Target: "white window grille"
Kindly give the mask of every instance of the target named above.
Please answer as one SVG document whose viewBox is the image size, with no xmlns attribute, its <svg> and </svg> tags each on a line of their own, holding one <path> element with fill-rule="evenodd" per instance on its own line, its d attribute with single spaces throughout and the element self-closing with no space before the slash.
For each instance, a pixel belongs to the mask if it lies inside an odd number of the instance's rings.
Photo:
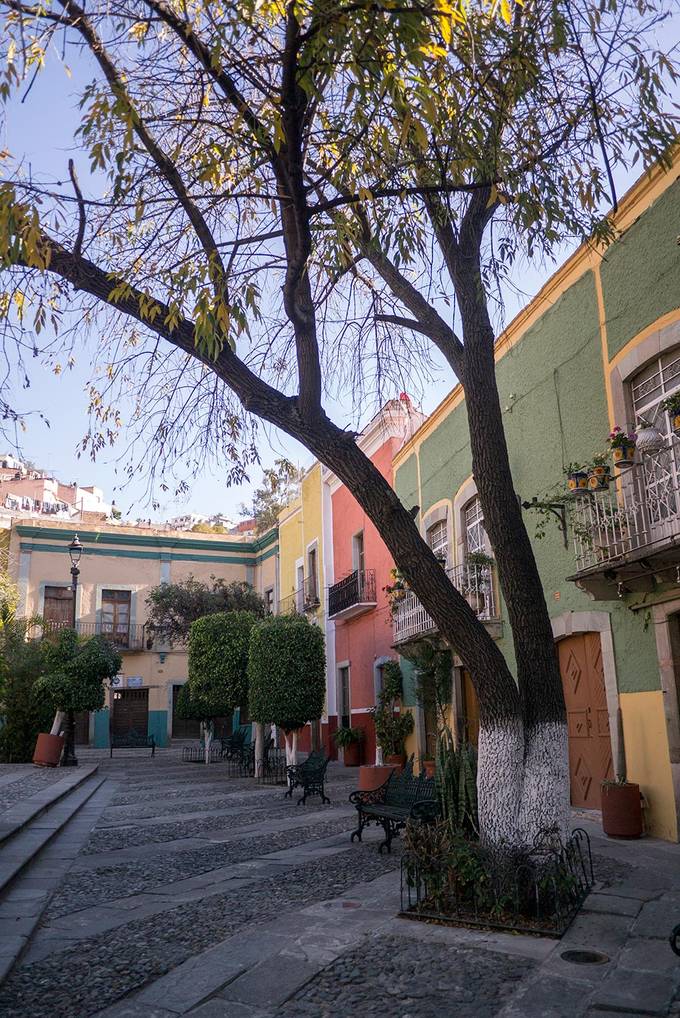
<svg viewBox="0 0 680 1018">
<path fill-rule="evenodd" d="M 440 520 L 427 530 L 427 541 L 434 555 L 438 558 L 447 561 L 448 557 L 448 530 L 446 520 Z"/>
<path fill-rule="evenodd" d="M 659 452 L 642 458 L 643 481 L 648 509 L 650 528 L 663 527 L 664 523 L 678 515 L 678 481 L 680 470 L 680 444 L 674 440 L 669 414 L 659 408 L 663 398 L 680 390 L 680 359 L 677 348 L 646 365 L 631 381 L 631 396 L 636 423 L 642 421 L 659 429 L 666 437 L 666 447 Z"/>
<path fill-rule="evenodd" d="M 469 554 L 475 552 L 482 552 L 486 551 L 486 533 L 484 527 L 484 520 L 482 507 L 479 498 L 475 497 L 466 507 L 464 511 L 464 516 L 466 536 L 466 552 Z"/>
</svg>

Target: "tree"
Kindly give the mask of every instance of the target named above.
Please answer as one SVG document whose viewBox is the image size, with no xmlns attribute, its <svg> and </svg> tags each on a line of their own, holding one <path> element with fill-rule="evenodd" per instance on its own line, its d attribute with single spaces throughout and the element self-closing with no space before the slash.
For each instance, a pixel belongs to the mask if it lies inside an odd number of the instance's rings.
<svg viewBox="0 0 680 1018">
<path fill-rule="evenodd" d="M 22 328 L 61 327 L 64 305 L 75 324 L 100 318 L 105 382 L 92 385 L 93 426 L 84 445 L 94 451 L 116 434 L 118 393 L 136 388 L 133 412 L 145 463 L 170 470 L 183 457 L 194 466 L 217 456 L 236 478 L 254 458 L 255 417 L 274 425 L 306 447 L 347 486 L 376 527 L 404 577 L 472 677 L 480 703 L 479 800 L 482 837 L 500 843 L 525 844 L 544 827 L 566 828 L 568 817 L 567 738 L 563 694 L 541 582 L 513 486 L 495 377 L 492 313 L 516 257 L 552 257 L 567 239 L 608 243 L 616 231 L 601 209 L 616 198 L 613 170 L 637 159 L 645 166 L 666 159 L 677 132 L 664 89 L 676 75 L 670 51 L 658 51 L 655 34 L 671 0 L 534 0 L 529 4 L 452 0 L 410 5 L 230 0 L 218 10 L 206 0 L 179 8 L 165 0 L 88 4 L 61 0 L 53 7 L 0 0 L 6 15 L 3 94 L 12 96 L 63 38 L 88 50 L 99 76 L 84 89 L 79 143 L 94 169 L 108 177 L 106 194 L 85 198 L 72 165 L 68 189 L 24 178 L 22 160 L 0 190 L 0 263 L 12 268 L 5 337 L 23 351 Z M 449 365 L 465 389 L 474 473 L 515 643 L 516 675 L 423 540 L 414 518 L 346 429 L 330 421 L 322 398 L 353 387 L 358 401 L 427 371 L 432 351 Z"/>
<path fill-rule="evenodd" d="M 325 700 L 325 643 L 322 631 L 303 616 L 271 616 L 256 624 L 252 630 L 248 666 L 250 716 L 260 724 L 274 724 L 285 732 L 287 762 L 294 765 L 297 755 L 297 733 L 308 721 L 320 718 L 323 712 Z"/>
<path fill-rule="evenodd" d="M 253 518 L 256 522 L 256 533 L 261 534 L 277 526 L 280 512 L 287 505 L 299 494 L 304 471 L 286 458 L 280 458 L 274 461 L 273 467 L 264 469 L 261 486 L 255 490 L 251 506 L 242 506 L 241 515 L 249 519 Z"/>
<path fill-rule="evenodd" d="M 44 643 L 32 637 L 33 620 L 16 619 L 4 621 L 0 629 L 0 713 L 4 721 L 0 733 L 0 761 L 11 763 L 31 762 L 38 734 L 50 727 L 54 711 L 50 703 L 41 695 L 37 683 L 44 670 Z"/>
<path fill-rule="evenodd" d="M 264 602 L 249 583 L 235 580 L 229 583 L 212 575 L 210 585 L 195 579 L 191 574 L 187 579 L 176 583 L 164 583 L 151 589 L 146 599 L 148 611 L 147 628 L 150 638 L 157 638 L 169 644 L 182 643 L 188 638 L 192 623 L 209 615 L 227 612 L 248 612 L 259 617 L 264 616 Z"/>
<path fill-rule="evenodd" d="M 205 763 L 210 764 L 210 748 L 214 731 L 214 719 L 226 713 L 215 700 L 208 695 L 197 691 L 190 679 L 181 688 L 177 699 L 176 710 L 179 717 L 183 719 L 199 721 L 204 741 Z"/>
<path fill-rule="evenodd" d="M 197 709 L 208 711 L 200 719 L 203 723 L 206 763 L 210 761 L 209 750 L 212 735 L 212 719 L 232 712 L 235 708 L 245 706 L 248 700 L 248 662 L 251 631 L 257 620 L 255 614 L 244 610 L 209 615 L 192 623 L 189 636 L 189 681 L 191 702 L 195 700 Z"/>
<path fill-rule="evenodd" d="M 97 711 L 105 705 L 104 683 L 113 679 L 120 671 L 123 659 L 115 646 L 101 636 L 93 636 L 82 640 L 74 629 L 62 629 L 55 636 L 44 640 L 44 673 L 36 684 L 36 692 L 48 702 L 55 713 L 51 734 L 60 734 L 64 713 L 68 713 L 67 743 L 73 750 L 74 728 L 74 713 L 80 711 Z"/>
</svg>

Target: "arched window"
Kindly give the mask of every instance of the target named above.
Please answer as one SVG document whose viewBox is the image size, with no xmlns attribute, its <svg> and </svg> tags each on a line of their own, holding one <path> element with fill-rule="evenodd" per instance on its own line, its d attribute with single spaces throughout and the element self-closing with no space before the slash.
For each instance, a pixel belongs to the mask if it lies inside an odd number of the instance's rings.
<svg viewBox="0 0 680 1018">
<path fill-rule="evenodd" d="M 464 507 L 465 543 L 465 550 L 467 554 L 486 551 L 486 533 L 484 527 L 484 520 L 482 506 L 477 495 Z"/>
<path fill-rule="evenodd" d="M 446 519 L 442 519 L 433 524 L 427 531 L 427 542 L 435 556 L 445 562 L 448 560 L 448 531 Z"/>
<path fill-rule="evenodd" d="M 630 392 L 635 424 L 643 423 L 654 426 L 666 436 L 666 446 L 659 452 L 642 457 L 643 479 L 651 525 L 659 524 L 678 513 L 678 488 L 680 473 L 680 444 L 672 439 L 673 431 L 668 413 L 661 409 L 661 402 L 668 396 L 680 390 L 680 349 L 676 347 L 650 362 L 630 379 Z"/>
</svg>

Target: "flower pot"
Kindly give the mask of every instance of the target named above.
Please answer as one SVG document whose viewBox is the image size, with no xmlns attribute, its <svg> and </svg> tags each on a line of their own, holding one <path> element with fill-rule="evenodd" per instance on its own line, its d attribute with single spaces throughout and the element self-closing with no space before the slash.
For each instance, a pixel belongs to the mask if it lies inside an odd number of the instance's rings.
<svg viewBox="0 0 680 1018">
<path fill-rule="evenodd" d="M 675 434 L 680 434 L 680 413 L 671 415 L 671 425 L 673 430 Z"/>
<path fill-rule="evenodd" d="M 607 490 L 609 486 L 609 475 L 607 466 L 603 465 L 599 465 L 589 468 L 588 475 L 588 489 L 592 491 L 598 491 Z"/>
<path fill-rule="evenodd" d="M 355 741 L 348 744 L 344 747 L 343 754 L 344 765 L 348 767 L 355 767 L 360 765 L 361 757 L 361 744 L 359 741 Z"/>
<path fill-rule="evenodd" d="M 611 837 L 630 838 L 640 838 L 643 832 L 643 828 L 640 789 L 638 784 L 626 782 L 622 784 L 604 782 L 601 787 L 602 809 L 602 824 L 604 833 Z"/>
<path fill-rule="evenodd" d="M 64 737 L 60 735 L 53 735 L 46 733 L 40 733 L 37 738 L 33 759 L 33 765 L 55 767 L 59 765 L 64 744 Z"/>
<path fill-rule="evenodd" d="M 436 769 L 436 761 L 433 759 L 427 759 L 422 762 L 425 775 L 428 778 L 434 778 Z"/>
<path fill-rule="evenodd" d="M 634 466 L 635 444 L 631 443 L 612 448 L 612 458 L 615 466 L 619 469 L 624 469 Z"/>
<path fill-rule="evenodd" d="M 586 471 L 574 471 L 567 476 L 567 485 L 569 493 L 576 495 L 580 494 L 587 490 L 588 484 L 588 475 Z"/>
<path fill-rule="evenodd" d="M 476 591 L 468 591 L 465 596 L 468 603 L 475 614 L 479 615 L 484 610 L 484 596 L 480 593 Z"/>
<path fill-rule="evenodd" d="M 358 789 L 362 791 L 371 791 L 382 786 L 388 779 L 394 768 L 387 765 L 361 765 L 359 768 L 359 774 Z"/>
<path fill-rule="evenodd" d="M 406 762 L 406 754 L 392 754 L 385 757 L 386 764 L 388 765 L 398 773 L 400 773 Z"/>
</svg>

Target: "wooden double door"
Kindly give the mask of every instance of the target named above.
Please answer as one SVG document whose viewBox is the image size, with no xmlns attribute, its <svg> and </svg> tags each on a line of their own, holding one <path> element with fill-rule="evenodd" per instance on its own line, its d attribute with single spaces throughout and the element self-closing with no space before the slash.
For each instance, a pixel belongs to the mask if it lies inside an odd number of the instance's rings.
<svg viewBox="0 0 680 1018">
<path fill-rule="evenodd" d="M 113 691 L 113 707 L 111 723 L 111 728 L 114 735 L 124 735 L 133 730 L 141 734 L 146 734 L 148 730 L 148 705 L 149 693 L 148 689 L 125 689 Z"/>
<path fill-rule="evenodd" d="M 558 653 L 567 713 L 571 799 L 572 806 L 601 809 L 601 781 L 613 779 L 613 768 L 610 730 L 599 632 L 590 632 L 571 635 L 558 643 Z"/>
</svg>

